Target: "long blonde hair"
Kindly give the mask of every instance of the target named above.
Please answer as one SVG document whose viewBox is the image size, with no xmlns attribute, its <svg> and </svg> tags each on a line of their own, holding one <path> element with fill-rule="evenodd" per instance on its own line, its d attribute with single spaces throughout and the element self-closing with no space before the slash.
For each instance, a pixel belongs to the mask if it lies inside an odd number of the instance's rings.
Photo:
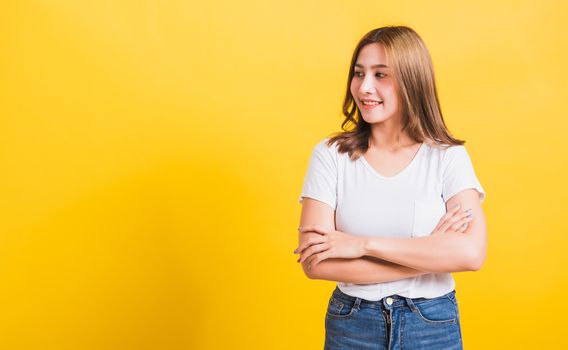
<svg viewBox="0 0 568 350">
<path fill-rule="evenodd" d="M 350 158 L 354 160 L 358 158 L 368 150 L 371 131 L 370 124 L 363 119 L 350 90 L 351 82 L 354 76 L 354 69 L 359 53 L 364 46 L 374 43 L 382 45 L 390 62 L 393 77 L 396 83 L 398 96 L 400 95 L 402 115 L 402 131 L 406 130 L 410 138 L 417 142 L 423 142 L 427 140 L 434 144 L 442 146 L 461 145 L 466 141 L 453 138 L 446 126 L 441 111 L 435 84 L 434 73 L 431 57 L 427 48 L 419 35 L 411 28 L 404 26 L 387 26 L 372 30 L 361 38 L 353 53 L 347 83 L 347 89 L 343 105 L 343 112 L 345 119 L 341 125 L 343 131 L 332 134 L 327 143 L 330 147 L 337 140 L 339 153 L 348 152 Z M 350 124 L 355 126 L 351 129 L 347 128 Z"/>
</svg>

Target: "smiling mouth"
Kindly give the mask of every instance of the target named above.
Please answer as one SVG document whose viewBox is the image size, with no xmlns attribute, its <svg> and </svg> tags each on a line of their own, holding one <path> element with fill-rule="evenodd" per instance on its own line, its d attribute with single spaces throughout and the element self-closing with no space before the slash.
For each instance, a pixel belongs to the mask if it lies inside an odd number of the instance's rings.
<svg viewBox="0 0 568 350">
<path fill-rule="evenodd" d="M 383 100 L 378 100 L 364 99 L 360 100 L 360 101 L 362 105 L 361 108 L 363 110 L 371 110 L 378 107 L 378 106 L 383 104 Z"/>
<path fill-rule="evenodd" d="M 370 106 L 375 106 L 383 103 L 383 101 L 364 101 L 363 99 L 362 103 L 363 105 Z"/>
</svg>

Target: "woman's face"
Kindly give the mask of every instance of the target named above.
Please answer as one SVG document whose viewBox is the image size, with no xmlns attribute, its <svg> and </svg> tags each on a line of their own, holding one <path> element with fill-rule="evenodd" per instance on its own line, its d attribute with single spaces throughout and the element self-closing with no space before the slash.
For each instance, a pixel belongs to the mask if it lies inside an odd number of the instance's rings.
<svg viewBox="0 0 568 350">
<path fill-rule="evenodd" d="M 389 64 L 383 47 L 380 44 L 375 43 L 364 46 L 360 51 L 354 69 L 354 75 L 352 79 L 350 87 L 351 93 L 360 111 L 363 118 L 366 122 L 371 124 L 381 122 L 394 117 L 398 119 L 399 107 L 399 98 L 396 92 L 395 86 L 395 82 L 391 76 L 392 69 Z"/>
</svg>

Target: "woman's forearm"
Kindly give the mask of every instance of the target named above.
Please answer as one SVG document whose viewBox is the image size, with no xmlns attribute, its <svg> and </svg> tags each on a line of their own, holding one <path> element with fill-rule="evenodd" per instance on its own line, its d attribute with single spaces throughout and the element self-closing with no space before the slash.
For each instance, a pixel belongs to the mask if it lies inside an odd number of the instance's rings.
<svg viewBox="0 0 568 350">
<path fill-rule="evenodd" d="M 477 250 L 472 247 L 476 244 L 471 238 L 464 234 L 444 234 L 413 238 L 373 237 L 366 238 L 365 251 L 365 256 L 371 256 L 415 269 L 425 270 L 433 272 L 454 272 L 475 270 L 474 266 L 477 258 L 473 253 Z"/>
<path fill-rule="evenodd" d="M 302 265 L 305 273 L 309 278 L 339 282 L 359 284 L 370 284 L 387 282 L 399 280 L 429 273 L 429 272 L 415 269 L 372 257 L 367 256 L 355 259 L 349 259 L 331 258 L 322 261 L 309 270 L 305 261 Z"/>
<path fill-rule="evenodd" d="M 467 229 L 462 232 L 444 232 L 430 233 L 430 235 L 412 238 L 376 237 L 363 237 L 363 256 L 371 256 L 416 269 L 438 273 L 443 272 L 475 271 L 480 269 L 485 259 L 487 243 L 487 226 L 477 191 L 472 189 L 468 191 L 463 191 L 455 195 L 447 201 L 447 208 L 454 208 L 455 203 L 473 209 L 472 213 L 475 219 L 468 222 Z"/>
</svg>

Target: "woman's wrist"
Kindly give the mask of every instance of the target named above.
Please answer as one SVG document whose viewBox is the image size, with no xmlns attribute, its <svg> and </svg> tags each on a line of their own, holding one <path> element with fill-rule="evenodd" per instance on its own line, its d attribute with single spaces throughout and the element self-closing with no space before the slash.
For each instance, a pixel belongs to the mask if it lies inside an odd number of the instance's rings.
<svg viewBox="0 0 568 350">
<path fill-rule="evenodd" d="M 379 258 L 378 253 L 376 248 L 375 239 L 374 237 L 363 237 L 361 238 L 362 242 L 362 247 L 363 255 L 366 256 L 371 256 Z"/>
</svg>

